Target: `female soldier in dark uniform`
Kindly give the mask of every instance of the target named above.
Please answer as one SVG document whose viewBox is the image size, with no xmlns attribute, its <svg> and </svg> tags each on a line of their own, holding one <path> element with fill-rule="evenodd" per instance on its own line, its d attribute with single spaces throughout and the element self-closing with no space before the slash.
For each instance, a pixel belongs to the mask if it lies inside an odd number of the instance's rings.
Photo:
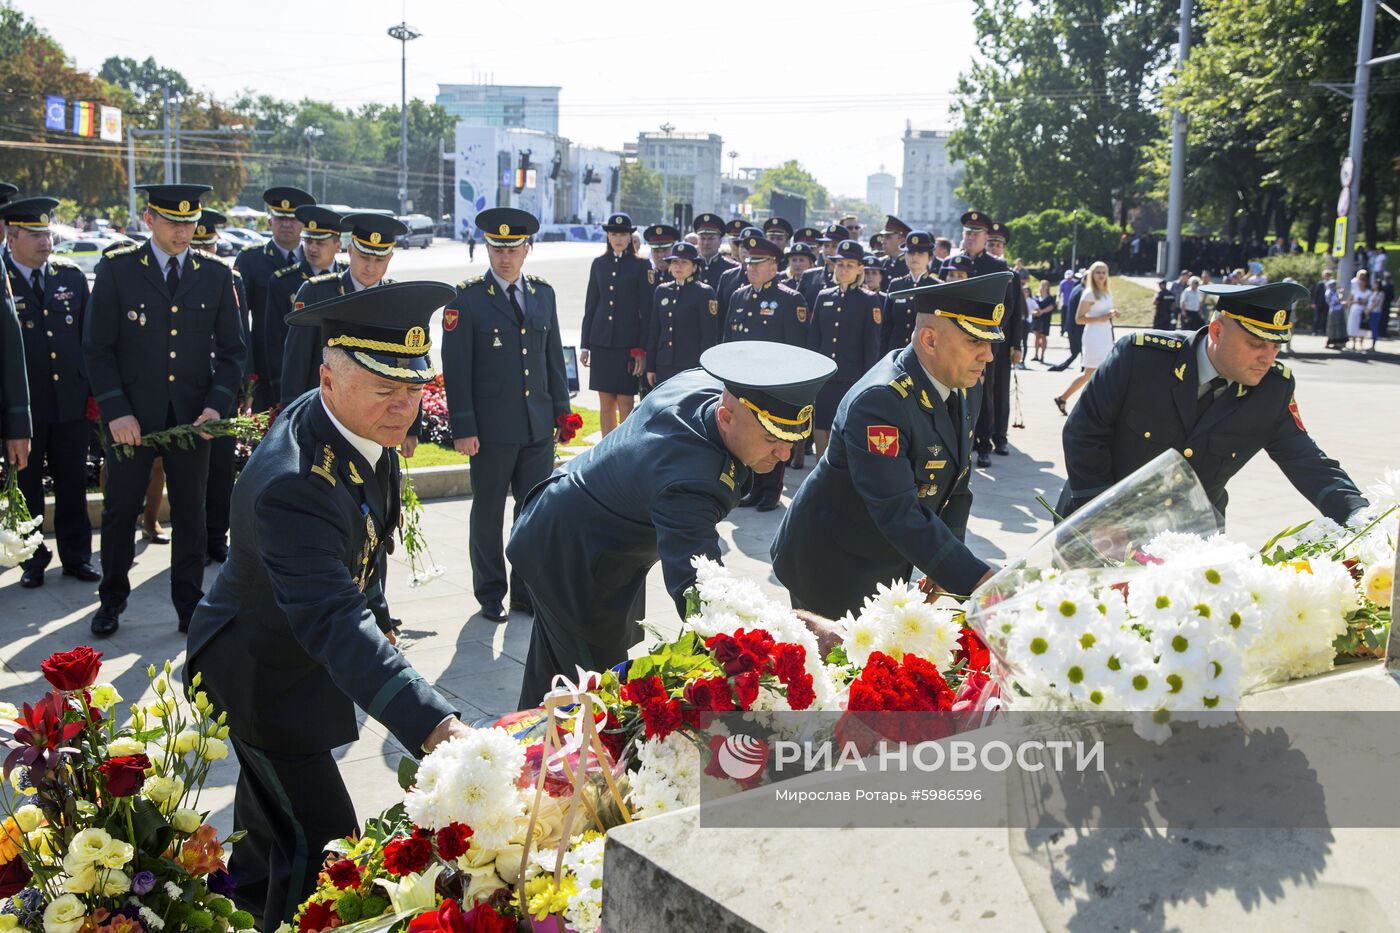
<svg viewBox="0 0 1400 933">
<path fill-rule="evenodd" d="M 589 387 L 600 395 L 600 427 L 604 436 L 614 429 L 632 410 L 637 389 L 637 379 L 644 365 L 645 313 L 656 278 L 647 261 L 637 256 L 632 236 L 633 224 L 627 214 L 619 213 L 611 216 L 603 226 L 607 233 L 608 250 L 592 263 L 581 331 L 581 362 L 591 370 Z"/>
<path fill-rule="evenodd" d="M 881 297 L 861 287 L 865 254 L 862 244 L 851 239 L 838 244 L 834 263 L 833 286 L 820 292 L 812 310 L 812 319 L 808 334 L 808 348 L 837 362 L 837 372 L 821 389 L 816 398 L 814 419 L 817 456 L 821 456 L 826 447 L 831 427 L 838 405 L 848 389 L 865 374 L 878 357 L 881 315 Z"/>
<path fill-rule="evenodd" d="M 680 242 L 674 246 L 668 262 L 671 280 L 656 287 L 651 311 L 647 350 L 647 381 L 654 387 L 680 372 L 697 367 L 701 353 L 719 342 L 721 324 L 718 301 L 713 289 L 695 276 L 700 253 L 694 244 Z"/>
</svg>

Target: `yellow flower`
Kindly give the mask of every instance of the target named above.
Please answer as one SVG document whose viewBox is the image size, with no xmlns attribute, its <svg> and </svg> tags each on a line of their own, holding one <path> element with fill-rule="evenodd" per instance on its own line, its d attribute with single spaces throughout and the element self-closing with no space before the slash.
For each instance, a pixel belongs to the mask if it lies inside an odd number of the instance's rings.
<svg viewBox="0 0 1400 933">
<path fill-rule="evenodd" d="M 174 749 L 176 753 L 182 755 L 187 753 L 194 749 L 198 743 L 201 737 L 197 731 L 186 729 L 177 734 L 174 739 Z"/>
<path fill-rule="evenodd" d="M 45 828 L 41 828 L 27 835 L 26 839 L 33 850 L 43 857 L 51 857 L 58 855 L 58 849 L 56 845 L 56 837 L 52 830 Z"/>
<path fill-rule="evenodd" d="M 103 867 L 109 869 L 119 869 L 128 864 L 134 855 L 134 849 L 132 845 L 120 839 L 112 839 L 102 850 L 98 855 L 96 862 Z"/>
<path fill-rule="evenodd" d="M 69 846 L 68 857 L 75 859 L 77 864 L 86 864 L 96 861 L 108 844 L 112 841 L 112 837 L 105 831 L 97 828 L 90 828 L 79 831 L 73 838 Z"/>
<path fill-rule="evenodd" d="M 1305 559 L 1298 559 L 1296 560 L 1283 562 L 1284 566 L 1288 566 L 1298 573 L 1308 572 L 1311 575 L 1312 571 L 1309 561 Z"/>
<path fill-rule="evenodd" d="M 20 846 L 21 828 L 14 817 L 5 819 L 0 826 L 0 864 L 6 864 L 18 856 L 21 850 Z"/>
<path fill-rule="evenodd" d="M 43 821 L 43 812 L 36 806 L 32 804 L 25 804 L 14 811 L 14 818 L 20 830 L 26 834 L 30 833 L 39 828 Z"/>
<path fill-rule="evenodd" d="M 1394 583 L 1394 571 L 1391 565 L 1381 562 L 1377 562 L 1369 567 L 1362 578 L 1361 585 L 1367 599 L 1380 606 L 1389 606 L 1392 599 Z"/>
<path fill-rule="evenodd" d="M 125 893 L 130 889 L 130 878 L 125 872 L 118 870 L 106 871 L 101 880 L 101 894 L 108 897 L 115 897 Z"/>
<path fill-rule="evenodd" d="M 0 914 L 0 933 L 8 933 L 17 927 L 17 917 L 13 914 Z"/>
<path fill-rule="evenodd" d="M 143 743 L 132 737 L 117 737 L 107 744 L 105 750 L 108 755 L 114 757 L 136 755 L 145 753 L 146 747 Z"/>
<path fill-rule="evenodd" d="M 208 711 L 211 706 L 207 693 L 203 691 L 197 691 L 194 697 L 194 705 L 197 710 L 203 713 Z"/>
<path fill-rule="evenodd" d="M 200 756 L 206 761 L 211 762 L 227 758 L 228 754 L 228 749 L 226 743 L 216 738 L 205 739 L 203 744 L 200 748 Z"/>
<path fill-rule="evenodd" d="M 91 704 L 106 713 L 123 699 L 115 687 L 111 684 L 98 684 L 91 692 Z"/>
<path fill-rule="evenodd" d="M 199 813 L 189 808 L 181 808 L 174 811 L 170 818 L 172 826 L 179 832 L 187 834 L 192 833 L 201 826 L 202 820 Z"/>
<path fill-rule="evenodd" d="M 8 702 L 0 702 L 0 720 L 13 721 L 18 719 L 19 711 L 15 704 Z"/>
<path fill-rule="evenodd" d="M 82 926 L 85 918 L 86 908 L 82 901 L 73 894 L 64 894 L 50 902 L 43 912 L 43 921 L 44 933 L 76 933 Z"/>
<path fill-rule="evenodd" d="M 178 803 L 184 792 L 184 783 L 179 777 L 167 777 L 158 775 L 148 778 L 143 784 L 141 793 L 150 800 L 163 812 L 170 812 Z"/>
<path fill-rule="evenodd" d="M 70 865 L 71 856 L 65 860 L 64 868 L 69 873 L 62 883 L 63 890 L 69 894 L 85 894 L 93 891 L 98 885 L 97 869 L 90 863 L 80 865 Z"/>
</svg>

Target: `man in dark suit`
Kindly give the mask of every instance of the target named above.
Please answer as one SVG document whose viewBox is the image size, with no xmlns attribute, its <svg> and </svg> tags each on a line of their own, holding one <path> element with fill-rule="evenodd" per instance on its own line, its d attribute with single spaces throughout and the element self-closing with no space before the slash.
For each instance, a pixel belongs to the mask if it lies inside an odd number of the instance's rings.
<svg viewBox="0 0 1400 933">
<path fill-rule="evenodd" d="M 391 216 L 369 213 L 344 215 L 341 219 L 342 228 L 350 231 L 349 265 L 340 273 L 328 272 L 311 278 L 301 284 L 294 297 L 293 310 L 299 310 L 325 300 L 391 282 L 385 276 L 392 260 L 396 239 L 408 233 L 407 226 Z M 315 331 L 304 328 L 290 328 L 286 335 L 281 368 L 279 400 L 285 405 L 319 384 L 320 349 Z M 417 442 L 417 430 L 411 432 L 405 442 L 404 455 L 411 457 Z"/>
<path fill-rule="evenodd" d="M 91 530 L 86 501 L 87 454 L 92 427 L 85 414 L 89 393 L 82 355 L 82 329 L 89 291 L 85 275 L 72 263 L 51 259 L 52 241 L 50 222 L 59 200 L 47 196 L 17 200 L 0 209 L 6 232 L 5 272 L 23 337 L 24 350 L 19 372 L 27 372 L 32 435 L 28 466 L 20 470 L 17 478 L 31 516 L 44 515 L 43 478 L 46 464 L 53 481 L 55 538 L 64 575 L 90 584 L 101 578 L 91 565 Z M 45 569 L 54 555 L 45 544 L 22 566 L 21 587 L 43 586 Z"/>
<path fill-rule="evenodd" d="M 1027 309 L 1021 281 L 1014 277 L 1008 284 L 1004 302 L 1004 339 L 995 348 L 995 357 L 985 376 L 982 409 L 977 419 L 975 443 L 978 467 L 991 466 L 990 454 L 1009 455 L 1010 392 L 1013 368 L 1021 362 L 1021 335 L 1026 326 Z M 1009 269 L 1002 254 L 1011 234 L 1006 227 L 975 211 L 964 213 L 962 220 L 964 226 L 963 249 L 973 260 L 973 278 Z"/>
<path fill-rule="evenodd" d="M 535 621 L 520 699 L 522 709 L 537 705 L 556 673 L 573 674 L 576 665 L 599 671 L 625 660 L 628 649 L 640 639 L 640 608 L 649 569 L 660 560 L 667 590 L 683 618 L 687 591 L 697 578 L 691 561 L 697 554 L 717 561 L 722 553 L 715 525 L 733 509 L 755 475 L 766 473 L 789 458 L 791 447 L 809 434 L 815 392 L 835 368 L 831 361 L 801 348 L 763 342 L 719 345 L 705 352 L 700 369 L 684 372 L 659 385 L 618 429 L 533 490 L 513 530 L 506 553 L 534 596 Z"/>
<path fill-rule="evenodd" d="M 274 271 L 266 289 L 266 306 L 261 316 L 264 327 L 263 357 L 266 361 L 266 370 L 261 377 L 271 383 L 273 400 L 281 400 L 281 371 L 289 327 L 284 318 L 293 311 L 296 294 L 304 283 L 313 278 L 328 274 L 340 275 L 346 268 L 337 258 L 341 243 L 342 219 L 340 214 L 318 205 L 304 205 L 296 208 L 296 217 L 302 225 L 301 246 L 303 257 L 296 265 L 283 267 Z"/>
<path fill-rule="evenodd" d="M 967 596 L 993 572 L 963 544 L 972 498 L 968 483 L 974 421 L 981 398 L 981 378 L 993 355 L 993 345 L 1001 339 L 1007 272 L 913 289 L 918 323 L 910 346 L 886 354 L 846 395 L 837 412 L 829 445 L 813 473 L 797 492 L 771 547 L 775 575 L 789 591 L 794 606 L 834 619 L 859 610 L 876 587 L 921 571 L 937 589 Z"/>
<path fill-rule="evenodd" d="M 245 248 L 235 259 L 235 266 L 242 275 L 250 303 L 244 310 L 249 335 L 248 372 L 259 376 L 254 387 L 253 408 L 256 412 L 266 410 L 277 401 L 268 378 L 268 364 L 264 355 L 266 342 L 263 315 L 266 308 L 268 284 L 274 272 L 285 267 L 298 265 L 302 258 L 300 239 L 302 224 L 295 214 L 297 207 L 316 203 L 313 195 L 292 186 L 274 186 L 265 190 L 262 195 L 267 209 L 271 239 L 261 246 Z"/>
<path fill-rule="evenodd" d="M 1294 396 L 1294 376 L 1275 358 L 1292 334 L 1291 310 L 1294 302 L 1307 297 L 1306 288 L 1286 282 L 1261 286 L 1205 286 L 1201 290 L 1219 299 L 1210 325 L 1194 333 L 1146 331 L 1121 338 L 1089 381 L 1065 426 L 1063 437 L 1068 477 L 1056 510 L 1064 517 L 1166 450 L 1177 449 L 1193 467 L 1211 501 L 1223 517 L 1227 502 L 1226 483 L 1261 449 L 1266 451 L 1297 490 L 1323 514 L 1342 524 L 1367 502 L 1337 462 L 1327 457 L 1307 433 Z"/>
<path fill-rule="evenodd" d="M 32 427 L 22 331 L 16 313 L 8 276 L 2 276 L 5 290 L 0 307 L 0 439 L 3 439 L 6 459 L 11 468 L 22 470 L 26 469 L 31 442 Z"/>
<path fill-rule="evenodd" d="M 333 749 L 357 739 L 356 706 L 381 723 L 414 755 L 465 731 L 448 703 L 399 654 L 387 614 L 374 610 L 372 593 L 382 590 L 384 564 L 400 514 L 400 473 L 396 453 L 420 405 L 423 383 L 431 379 L 429 317 L 453 292 L 439 283 L 417 282 L 346 295 L 294 314 L 294 322 L 323 332 L 326 348 L 320 388 L 287 406 L 251 457 L 235 489 L 233 548 L 214 585 L 195 613 L 188 641 L 187 684 L 196 675 L 215 706 L 224 711 L 240 769 L 234 804 L 234 827 L 247 833 L 230 858 L 238 905 L 254 914 L 259 929 L 271 929 L 288 920 L 314 887 L 325 843 L 356 831 L 355 812 L 333 756 Z"/>
<path fill-rule="evenodd" d="M 130 456 L 108 458 L 101 533 L 102 582 L 99 587 L 100 606 L 90 623 L 94 635 L 107 636 L 116 631 L 130 591 L 129 570 L 134 556 L 133 527 L 142 507 L 156 449 L 140 445 L 143 434 L 226 417 L 234 410 L 243 370 L 245 353 L 232 271 L 222 263 L 191 252 L 189 245 L 202 210 L 198 198 L 211 188 L 201 185 L 147 185 L 148 205 L 143 217 L 152 234 L 147 243 L 110 252 L 98 268 L 84 330 L 83 347 L 90 384 L 112 442 L 133 447 Z M 161 450 L 167 480 L 172 520 L 171 593 L 181 632 L 185 631 L 201 595 L 207 536 L 205 507 L 210 447 L 198 442 L 191 450 L 174 446 Z"/>
<path fill-rule="evenodd" d="M 551 474 L 561 418 L 571 411 L 554 290 L 541 278 L 521 274 L 539 221 L 527 212 L 512 208 L 494 208 L 480 212 L 475 219 L 487 245 L 490 272 L 460 284 L 443 317 L 443 373 L 455 450 L 470 457 L 473 498 L 470 515 L 470 551 L 474 589 L 483 616 L 493 622 L 507 621 L 507 593 L 512 610 L 533 614 L 529 593 L 517 574 L 508 580 L 502 537 L 506 497 L 513 494 L 517 518 L 528 491 Z"/>
</svg>

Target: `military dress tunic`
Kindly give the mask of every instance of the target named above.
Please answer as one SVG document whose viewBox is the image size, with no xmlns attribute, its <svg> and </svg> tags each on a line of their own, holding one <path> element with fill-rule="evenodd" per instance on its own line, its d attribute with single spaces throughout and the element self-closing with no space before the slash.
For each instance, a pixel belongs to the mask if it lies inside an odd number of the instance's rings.
<svg viewBox="0 0 1400 933">
<path fill-rule="evenodd" d="M 697 263 L 697 277 L 718 293 L 721 279 L 726 271 L 735 268 L 740 268 L 740 263 L 718 252 L 707 261 L 702 257 Z M 723 313 L 727 306 L 721 304 L 721 312 Z"/>
<path fill-rule="evenodd" d="M 902 348 L 910 343 L 915 329 L 916 315 L 913 298 L 907 295 L 899 296 L 899 292 L 938 283 L 939 279 L 926 272 L 916 283 L 911 275 L 902 276 L 890 282 L 882 310 L 880 329 L 881 355 Z"/>
<path fill-rule="evenodd" d="M 267 307 L 267 291 L 272 275 L 279 269 L 296 266 L 295 262 L 289 263 L 283 251 L 270 239 L 261 246 L 250 246 L 241 251 L 234 261 L 234 266 L 242 275 L 248 300 L 244 310 L 249 337 L 249 346 L 247 371 L 259 377 L 254 390 L 254 411 L 265 410 L 278 400 L 272 391 L 268 375 L 268 363 L 265 353 L 267 343 L 264 313 Z"/>
<path fill-rule="evenodd" d="M 32 431 L 23 337 L 8 276 L 3 276 L 5 291 L 0 306 L 0 364 L 4 364 L 0 376 L 0 440 L 14 440 L 30 438 Z"/>
<path fill-rule="evenodd" d="M 693 275 L 682 283 L 673 280 L 656 288 L 650 319 L 651 323 L 647 346 L 647 372 L 655 372 L 658 385 L 680 372 L 698 366 L 701 353 L 720 342 L 721 319 L 719 312 L 720 304 L 712 289 Z"/>
<path fill-rule="evenodd" d="M 259 377 L 270 384 L 273 399 L 281 399 L 281 374 L 287 337 L 290 328 L 284 318 L 294 310 L 295 297 L 302 285 L 318 274 L 304 258 L 297 265 L 281 267 L 274 272 L 266 286 L 265 306 L 261 315 L 263 330 L 261 337 L 262 358 L 267 362 Z M 338 261 L 325 274 L 338 274 L 346 271 L 346 266 Z"/>
<path fill-rule="evenodd" d="M 574 664 L 599 671 L 625 660 L 629 648 L 641 639 L 640 622 L 647 572 L 660 560 L 666 587 L 683 618 L 686 592 L 696 580 L 691 558 L 698 554 L 718 561 L 722 552 L 716 525 L 733 509 L 749 485 L 753 473 L 727 451 L 720 436 L 715 417 L 724 385 L 702 370 L 690 370 L 656 387 L 615 431 L 564 466 L 531 493 L 511 535 L 506 552 L 534 599 L 535 621 L 520 702 L 522 708 L 537 705 L 555 673 L 574 673 Z"/>
<path fill-rule="evenodd" d="M 605 255 L 595 258 L 591 266 L 581 330 L 580 348 L 589 351 L 589 389 L 612 394 L 635 395 L 638 387 L 637 377 L 631 373 L 634 350 L 643 352 L 646 340 L 645 317 L 656 281 L 655 271 L 648 261 L 630 253 L 615 254 L 610 249 Z"/>
<path fill-rule="evenodd" d="M 958 412 L 957 424 L 925 373 L 912 347 L 884 355 L 846 395 L 838 410 L 826 452 L 796 494 L 781 523 L 771 548 L 775 575 L 791 595 L 793 605 L 836 620 L 847 612 L 857 613 L 877 586 L 898 579 L 909 580 L 916 569 L 953 594 L 969 594 L 989 568 L 963 544 L 972 498 L 968 483 L 972 439 L 970 426 L 980 400 L 980 387 L 955 394 L 952 407 Z"/>
<path fill-rule="evenodd" d="M 1119 339 L 1088 383 L 1066 422 L 1063 439 L 1068 477 L 1056 510 L 1064 517 L 1168 449 L 1176 449 L 1192 465 L 1209 498 L 1223 518 L 1228 500 L 1226 483 L 1262 449 L 1268 453 L 1296 489 L 1323 514 L 1341 524 L 1367 502 L 1338 462 L 1327 457 L 1307 432 L 1295 399 L 1295 379 L 1289 368 L 1277 362 L 1257 387 L 1228 383 L 1197 421 L 1195 417 L 1199 390 L 1198 357 L 1200 343 L 1208 339 L 1207 327 L 1195 332 L 1143 331 Z"/>
<path fill-rule="evenodd" d="M 322 346 L 319 327 L 288 327 L 283 352 L 280 377 L 281 384 L 278 399 L 285 405 L 320 383 L 319 371 L 322 359 Z M 328 272 L 309 278 L 297 288 L 291 310 L 297 310 L 334 297 L 351 293 L 358 289 L 347 267 L 341 272 Z M 378 284 L 390 284 L 392 280 L 384 277 Z"/>
<path fill-rule="evenodd" d="M 809 313 L 807 304 L 800 295 L 770 280 L 762 286 L 744 285 L 735 292 L 730 304 L 723 332 L 723 341 L 766 340 L 801 347 L 807 346 Z"/>
<path fill-rule="evenodd" d="M 848 288 L 833 286 L 820 292 L 812 310 L 812 319 L 808 332 L 808 348 L 837 362 L 837 372 L 819 391 L 815 404 L 814 427 L 825 431 L 831 428 L 837 408 L 846 392 L 868 371 L 879 355 L 882 297 L 856 284 Z"/>
</svg>

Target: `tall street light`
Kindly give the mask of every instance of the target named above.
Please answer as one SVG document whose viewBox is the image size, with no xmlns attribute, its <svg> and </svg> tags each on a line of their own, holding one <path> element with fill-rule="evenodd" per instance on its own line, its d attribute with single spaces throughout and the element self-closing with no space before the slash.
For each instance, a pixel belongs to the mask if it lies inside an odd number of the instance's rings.
<svg viewBox="0 0 1400 933">
<path fill-rule="evenodd" d="M 408 169 L 407 136 L 406 79 L 406 46 L 407 42 L 420 37 L 422 33 L 412 28 L 405 22 L 389 27 L 387 33 L 401 43 L 401 136 L 399 178 L 399 212 L 401 216 L 408 214 Z"/>
<path fill-rule="evenodd" d="M 668 223 L 667 213 L 668 205 L 668 177 L 667 173 L 672 156 L 670 148 L 670 138 L 675 126 L 668 121 L 658 128 L 667 136 L 667 142 L 662 161 L 662 180 L 663 184 L 661 217 L 659 222 Z"/>
</svg>

